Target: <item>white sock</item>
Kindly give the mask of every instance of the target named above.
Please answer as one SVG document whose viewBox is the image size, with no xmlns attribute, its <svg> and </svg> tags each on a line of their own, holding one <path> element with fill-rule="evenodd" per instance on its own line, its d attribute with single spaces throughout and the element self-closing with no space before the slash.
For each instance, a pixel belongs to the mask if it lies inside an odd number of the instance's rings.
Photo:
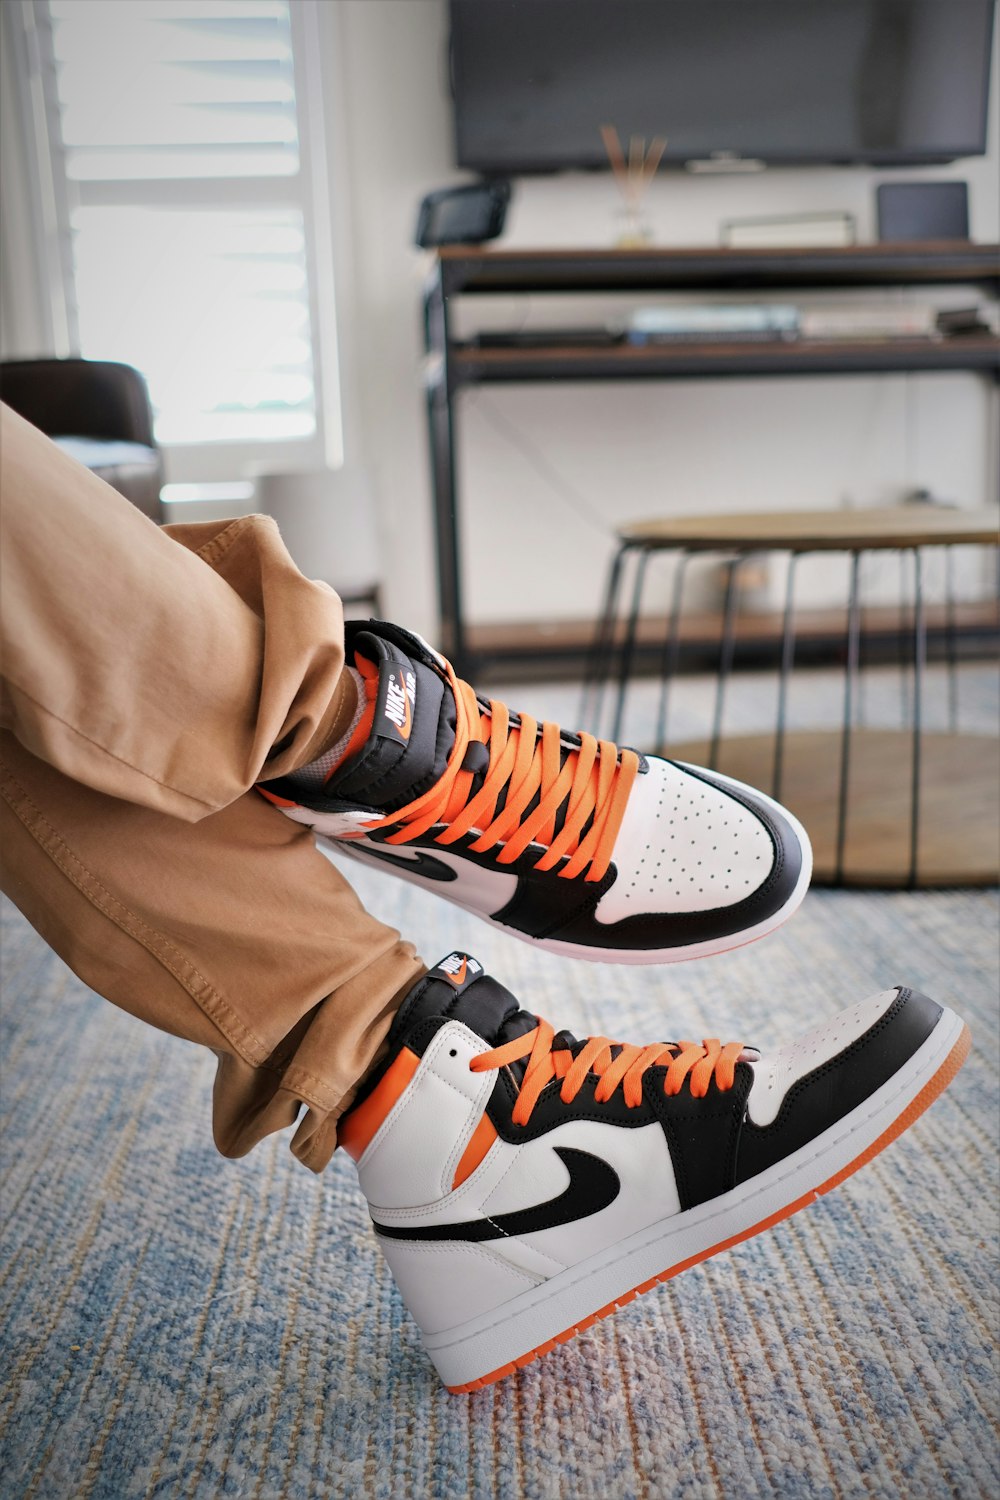
<svg viewBox="0 0 1000 1500">
<path fill-rule="evenodd" d="M 357 702 L 354 716 L 344 733 L 320 757 L 290 773 L 289 780 L 305 788 L 316 789 L 325 783 L 331 771 L 343 757 L 352 736 L 366 709 L 368 703 L 363 676 L 353 667 L 347 665 L 346 670 L 354 680 L 357 691 Z"/>
</svg>

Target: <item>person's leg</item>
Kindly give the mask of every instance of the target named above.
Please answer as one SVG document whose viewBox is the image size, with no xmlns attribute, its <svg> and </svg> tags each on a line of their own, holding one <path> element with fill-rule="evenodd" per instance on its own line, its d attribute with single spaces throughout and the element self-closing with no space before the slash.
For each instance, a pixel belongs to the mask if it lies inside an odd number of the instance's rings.
<svg viewBox="0 0 1000 1500">
<path fill-rule="evenodd" d="M 158 528 L 108 485 L 66 455 L 6 407 L 0 409 L 3 661 L 1 720 L 33 754 L 94 789 L 194 820 L 233 801 L 262 776 L 280 775 L 315 756 L 354 709 L 354 685 L 343 674 L 343 619 L 339 600 L 327 585 L 304 579 L 290 558 L 272 521 L 259 515 L 228 522 Z"/>
<path fill-rule="evenodd" d="M 316 755 L 354 712 L 354 688 L 343 678 L 342 613 L 333 591 L 302 578 L 266 519 L 161 532 L 100 481 L 65 457 L 32 428 L 3 411 L 3 733 L 0 737 L 0 814 L 5 850 L 4 887 L 50 944 L 98 992 L 155 1025 L 213 1048 L 220 1057 L 214 1124 L 220 1150 L 237 1155 L 308 1107 L 292 1148 L 311 1168 L 323 1167 L 334 1147 L 336 1121 L 376 1056 L 395 1006 L 423 969 L 409 944 L 369 916 L 305 831 L 295 829 L 247 788 L 278 765 L 286 771 Z"/>
</svg>

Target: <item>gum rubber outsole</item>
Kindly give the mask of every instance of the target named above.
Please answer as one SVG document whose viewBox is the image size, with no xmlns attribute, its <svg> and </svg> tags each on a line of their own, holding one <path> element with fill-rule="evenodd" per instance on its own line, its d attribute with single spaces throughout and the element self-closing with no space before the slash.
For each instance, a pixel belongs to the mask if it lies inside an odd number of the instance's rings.
<svg viewBox="0 0 1000 1500">
<path fill-rule="evenodd" d="M 775 1225 L 830 1191 L 871 1160 L 907 1129 L 934 1101 L 952 1081 L 967 1058 L 972 1043 L 969 1027 L 964 1024 L 958 1038 L 941 1067 L 888 1128 L 859 1155 L 820 1185 L 749 1228 L 677 1263 L 658 1275 L 643 1282 L 568 1328 L 558 1335 L 503 1366 L 471 1382 L 445 1387 L 453 1394 L 471 1393 L 484 1388 L 510 1375 L 573 1338 L 640 1295 L 689 1268 Z"/>
</svg>

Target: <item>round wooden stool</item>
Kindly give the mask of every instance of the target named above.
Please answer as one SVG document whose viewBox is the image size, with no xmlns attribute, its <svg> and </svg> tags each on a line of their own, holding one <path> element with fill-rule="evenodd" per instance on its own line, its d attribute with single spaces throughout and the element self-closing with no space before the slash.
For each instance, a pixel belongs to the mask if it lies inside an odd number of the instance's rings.
<svg viewBox="0 0 1000 1500">
<path fill-rule="evenodd" d="M 647 564 L 653 555 L 670 551 L 678 555 L 662 656 L 662 674 L 654 749 L 675 759 L 703 764 L 768 791 L 799 816 L 813 840 L 816 882 L 839 885 L 905 887 L 994 883 L 1000 876 L 1000 758 L 995 738 L 958 732 L 955 616 L 949 551 L 945 551 L 947 586 L 945 621 L 949 675 L 949 731 L 928 733 L 924 725 L 923 680 L 927 656 L 923 549 L 999 545 L 998 512 L 950 509 L 927 504 L 888 509 L 659 518 L 622 527 L 609 574 L 586 690 L 582 720 L 601 732 L 610 695 L 610 737 L 619 739 L 634 659 Z M 845 619 L 842 723 L 839 731 L 787 731 L 786 716 L 796 643 L 795 565 L 803 555 L 825 552 L 846 553 L 851 561 Z M 909 723 L 897 730 L 864 729 L 856 724 L 862 627 L 859 581 L 863 554 L 887 549 L 912 554 L 913 588 Z M 723 737 L 724 699 L 734 659 L 741 566 L 762 551 L 789 555 L 781 631 L 777 713 L 772 733 Z M 686 566 L 692 557 L 715 553 L 725 558 L 725 587 L 712 731 L 703 742 L 670 743 L 667 728 L 669 690 L 679 664 Z M 635 560 L 625 625 L 619 613 L 626 572 Z"/>
</svg>

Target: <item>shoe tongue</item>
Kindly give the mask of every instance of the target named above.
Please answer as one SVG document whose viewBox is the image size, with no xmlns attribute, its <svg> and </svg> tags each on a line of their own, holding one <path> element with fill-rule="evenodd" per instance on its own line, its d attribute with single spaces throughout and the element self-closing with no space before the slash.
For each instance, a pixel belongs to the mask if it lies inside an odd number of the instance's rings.
<svg viewBox="0 0 1000 1500">
<path fill-rule="evenodd" d="M 378 681 L 373 722 L 367 741 L 326 784 L 336 797 L 389 813 L 416 799 L 441 777 L 455 741 L 455 704 L 451 689 L 434 667 L 417 660 L 392 641 L 370 631 L 359 631 L 353 639 L 356 656 L 377 667 Z"/>
<path fill-rule="evenodd" d="M 423 978 L 404 1001 L 393 1023 L 389 1036 L 390 1047 L 422 1022 L 439 1018 L 454 1019 L 467 1026 L 492 1047 L 499 1046 L 535 1029 L 538 1023 L 536 1017 L 521 1009 L 515 997 L 492 977 L 484 973 L 482 965 L 469 954 L 454 952 L 443 959 Z"/>
</svg>

